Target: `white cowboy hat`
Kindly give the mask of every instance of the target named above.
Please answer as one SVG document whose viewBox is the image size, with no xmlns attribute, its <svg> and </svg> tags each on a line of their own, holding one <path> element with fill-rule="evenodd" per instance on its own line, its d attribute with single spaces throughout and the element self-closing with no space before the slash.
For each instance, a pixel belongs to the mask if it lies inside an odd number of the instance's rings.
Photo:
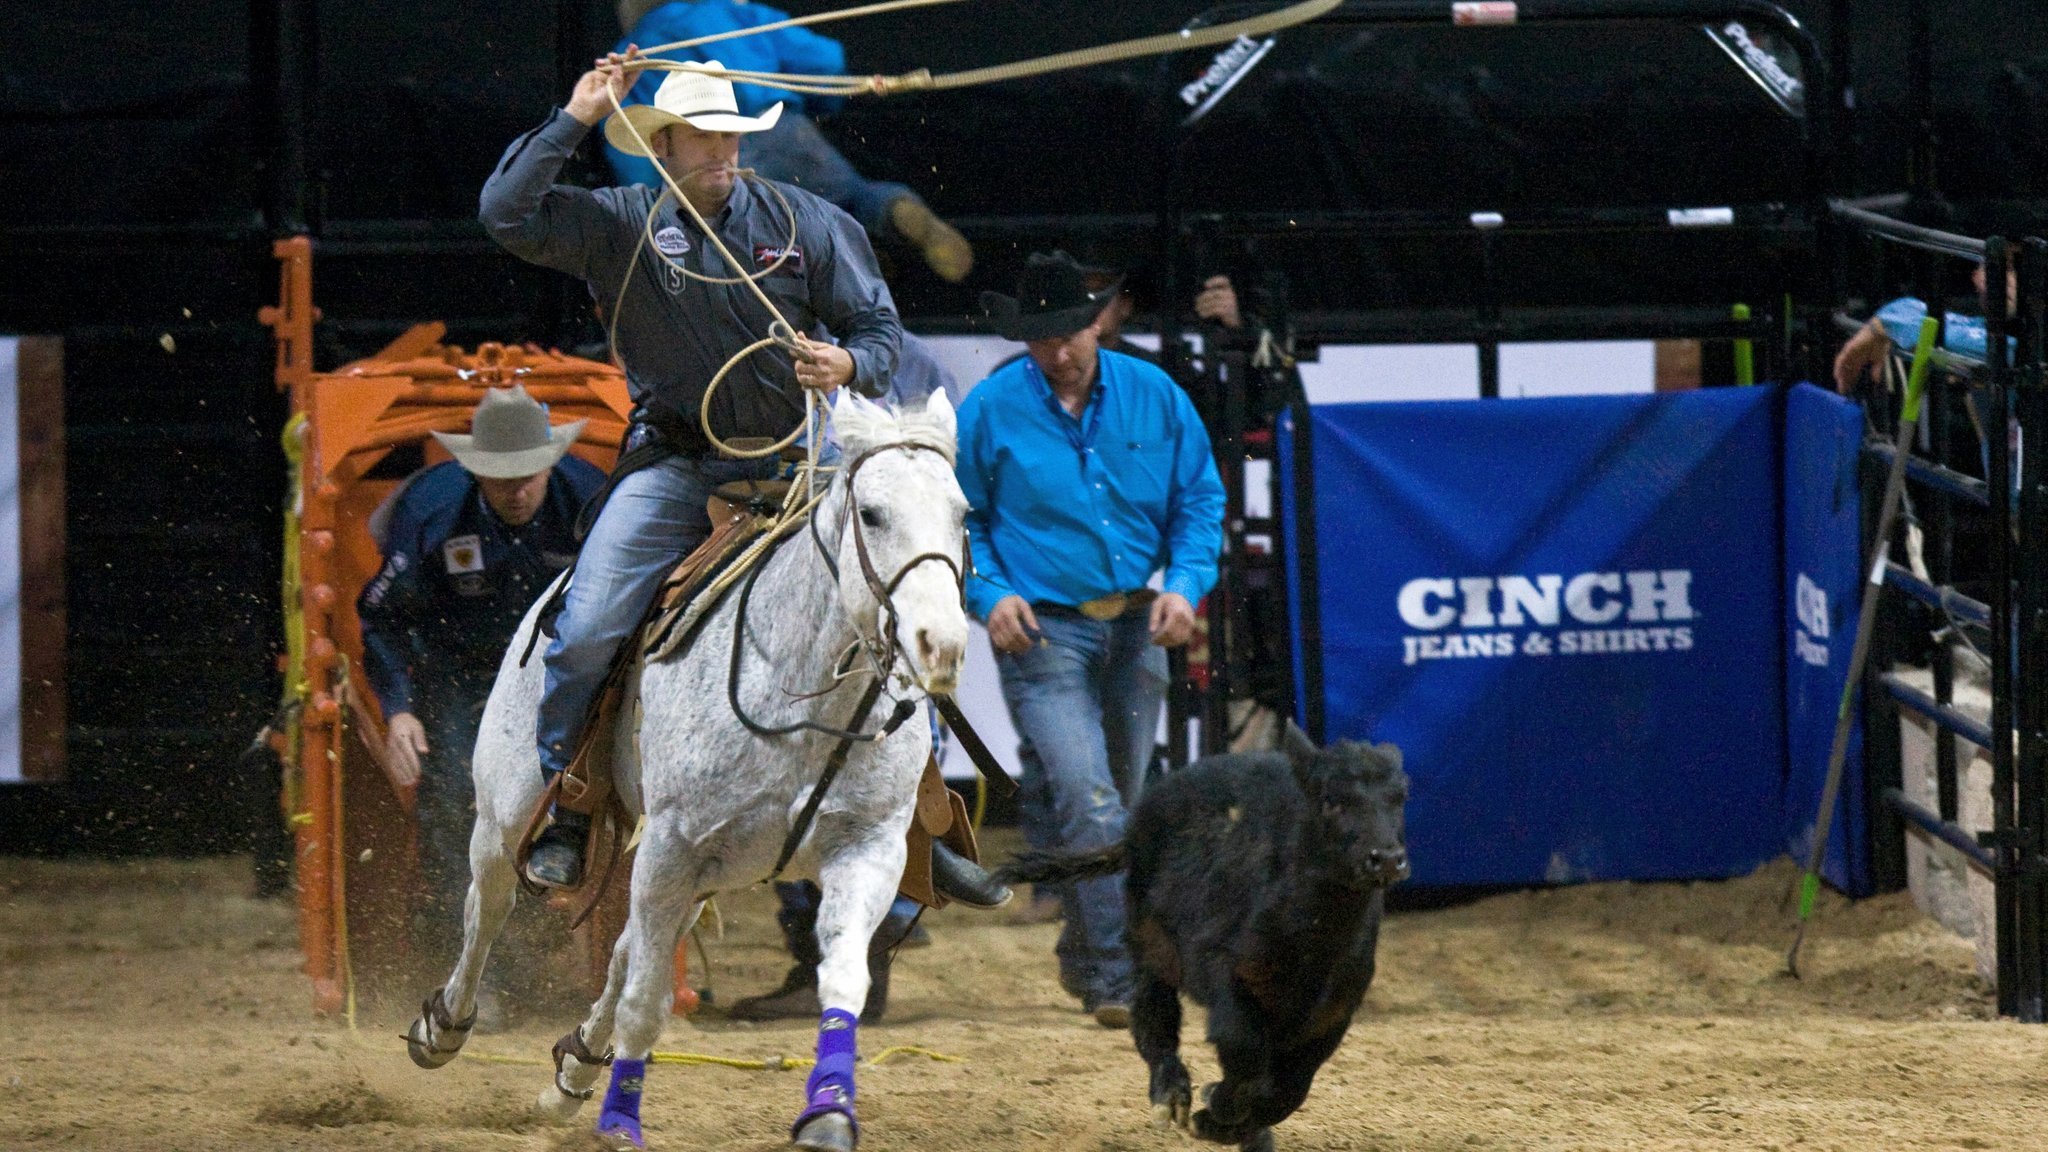
<svg viewBox="0 0 2048 1152">
<path fill-rule="evenodd" d="M 503 479 L 526 478 L 549 470 L 566 454 L 588 423 L 585 419 L 550 427 L 545 407 L 532 399 L 520 384 L 488 391 L 473 415 L 470 434 L 432 433 L 466 470 L 479 477 Z"/>
<path fill-rule="evenodd" d="M 629 155 L 645 157 L 650 155 L 628 132 L 627 123 L 651 144 L 656 132 L 683 121 L 706 132 L 749 133 L 769 129 L 779 120 L 783 105 L 779 101 L 760 115 L 751 117 L 739 114 L 733 84 L 722 75 L 724 65 L 712 59 L 702 66 L 709 71 L 672 71 L 659 87 L 651 105 L 628 105 L 605 121 L 605 137 L 614 147 Z"/>
</svg>

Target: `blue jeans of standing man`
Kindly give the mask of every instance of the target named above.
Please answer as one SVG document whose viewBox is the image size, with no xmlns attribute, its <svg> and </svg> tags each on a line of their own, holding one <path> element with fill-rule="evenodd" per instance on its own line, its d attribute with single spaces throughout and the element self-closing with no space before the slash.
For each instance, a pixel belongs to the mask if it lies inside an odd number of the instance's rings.
<svg viewBox="0 0 2048 1152">
<path fill-rule="evenodd" d="M 1141 606 L 1112 621 L 1095 621 L 1066 608 L 1035 606 L 1042 638 L 1025 653 L 996 655 L 1003 692 L 1014 726 L 1024 740 L 1019 751 L 1026 780 L 1041 780 L 1057 849 L 1073 852 L 1097 851 L 1121 839 L 1150 761 L 1167 681 L 1165 650 L 1150 644 L 1148 612 Z M 1121 875 L 1078 882 L 1063 891 L 1064 923 L 1056 948 L 1063 987 L 1080 997 L 1089 1011 L 1104 1003 L 1129 1003 L 1134 969 L 1124 941 L 1125 901 Z"/>
<path fill-rule="evenodd" d="M 579 553 L 574 575 L 545 654 L 545 690 L 537 715 L 537 740 L 542 768 L 548 775 L 568 768 L 585 721 L 621 641 L 641 623 L 663 580 L 680 560 L 708 537 L 711 528 L 706 505 L 711 491 L 723 482 L 772 476 L 779 466 L 776 460 L 744 461 L 674 456 L 627 476 L 615 487 Z"/>
</svg>

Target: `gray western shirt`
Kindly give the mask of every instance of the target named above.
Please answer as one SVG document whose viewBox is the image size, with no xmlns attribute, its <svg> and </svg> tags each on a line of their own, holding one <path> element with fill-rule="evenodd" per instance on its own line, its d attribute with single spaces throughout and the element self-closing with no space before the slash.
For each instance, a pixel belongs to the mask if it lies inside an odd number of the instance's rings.
<svg viewBox="0 0 2048 1152">
<path fill-rule="evenodd" d="M 674 272 L 654 251 L 700 275 L 728 278 L 736 275 L 680 206 L 665 201 L 654 219 L 655 246 L 633 259 L 657 191 L 641 185 L 589 189 L 552 183 L 562 164 L 590 129 L 557 107 L 542 125 L 513 142 L 480 194 L 479 219 L 499 244 L 522 259 L 585 279 L 608 319 L 617 311 L 616 350 L 626 366 L 632 398 L 659 419 L 682 426 L 688 451 L 702 451 L 699 412 L 705 386 L 732 355 L 768 334 L 772 317 L 745 284 L 709 284 Z M 796 253 L 757 282 L 796 329 L 814 337 L 831 333 L 854 358 L 853 389 L 874 398 L 888 390 L 903 331 L 865 232 L 847 213 L 808 192 L 777 182 L 782 201 L 751 179 L 736 179 L 726 207 L 709 221 L 748 274 L 769 266 L 789 243 L 790 221 L 782 200 L 796 213 Z M 803 397 L 787 352 L 772 346 L 747 357 L 720 385 L 711 410 L 712 426 L 720 437 L 785 435 L 801 422 Z M 621 287 L 629 262 L 635 266 L 620 303 Z"/>
</svg>

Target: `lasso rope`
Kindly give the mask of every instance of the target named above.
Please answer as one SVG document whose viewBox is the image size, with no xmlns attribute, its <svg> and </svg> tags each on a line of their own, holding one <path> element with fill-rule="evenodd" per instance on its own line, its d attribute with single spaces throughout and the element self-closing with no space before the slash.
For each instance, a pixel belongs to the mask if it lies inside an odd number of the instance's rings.
<svg viewBox="0 0 2048 1152">
<path fill-rule="evenodd" d="M 1128 59 L 1192 50 L 1277 31 L 1313 20 L 1337 8 L 1343 0 L 1302 0 L 1296 4 L 1268 13 L 1197 30 L 1163 33 L 992 66 L 936 75 L 924 68 L 896 75 L 847 76 L 776 73 L 710 68 L 698 62 L 640 58 L 625 62 L 625 67 L 674 71 L 698 71 L 798 93 L 836 96 L 889 95 L 909 91 L 943 91 L 1101 65 Z M 642 51 L 651 54 L 803 24 L 880 13 L 898 8 L 957 2 L 953 0 L 898 0 L 894 2 L 848 9 L 653 47 Z"/>
<path fill-rule="evenodd" d="M 702 63 L 651 58 L 654 53 L 679 50 L 773 31 L 907 9 L 956 3 L 960 0 L 887 0 L 659 45 L 620 63 L 622 70 L 692 71 L 801 94 L 844 97 L 958 89 L 1154 55 L 1187 51 L 1269 33 L 1314 20 L 1339 6 L 1343 0 L 1306 0 L 1269 13 L 1201 29 L 1170 32 L 992 66 L 938 75 L 924 68 L 893 76 L 813 75 L 710 68 Z M 757 282 L 789 258 L 797 228 L 793 209 L 771 181 L 760 180 L 781 202 L 790 219 L 791 241 L 773 264 L 750 274 L 730 252 L 658 158 L 654 165 L 666 188 L 651 207 L 613 305 L 610 333 L 614 357 L 624 366 L 616 341 L 617 318 L 642 248 L 655 248 L 658 259 L 681 274 L 711 284 L 745 283 L 772 318 L 768 335 L 733 355 L 705 387 L 699 413 L 701 428 L 712 448 L 735 459 L 757 459 L 775 455 L 818 425 L 818 392 L 806 387 L 802 423 L 766 448 L 738 448 L 718 437 L 711 427 L 711 400 L 718 387 L 742 360 L 773 345 L 782 347 L 795 359 L 811 359 L 797 342 L 794 329 Z M 724 278 L 705 277 L 669 260 L 652 242 L 652 221 L 663 200 L 673 196 L 739 276 Z M 607 82 L 605 92 L 628 135 L 651 160 L 652 146 L 624 114 L 618 92 Z M 809 437 L 804 487 L 808 492 L 817 469 L 817 435 Z M 736 178 L 760 179 L 751 170 L 735 169 Z"/>
</svg>

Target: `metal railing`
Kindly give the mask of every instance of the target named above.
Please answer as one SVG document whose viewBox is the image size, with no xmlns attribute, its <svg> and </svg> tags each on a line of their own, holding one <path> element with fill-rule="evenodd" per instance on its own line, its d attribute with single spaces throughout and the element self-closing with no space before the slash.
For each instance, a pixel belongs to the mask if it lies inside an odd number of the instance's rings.
<svg viewBox="0 0 2048 1152">
<path fill-rule="evenodd" d="M 1991 876 L 1994 888 L 1997 1001 L 2000 1013 L 2034 1023 L 2048 1016 L 2048 736 L 2048 505 L 2048 475 L 2039 451 L 2014 455 L 2014 442 L 2040 445 L 2048 431 L 2048 379 L 2043 356 L 2044 272 L 2048 272 L 2048 241 L 1971 238 L 1897 220 L 1865 205 L 1834 201 L 1829 208 L 1839 224 L 1871 246 L 1880 280 L 1893 252 L 1909 257 L 1932 316 L 1944 314 L 1942 259 L 1983 262 L 1986 347 L 1982 358 L 1945 349 L 1933 361 L 1924 438 L 1905 473 L 1917 495 L 1925 579 L 1906 564 L 1887 563 L 1883 583 L 1904 599 L 1888 601 L 1871 655 L 1877 690 L 1865 692 L 1865 766 L 1872 820 L 1872 871 L 1881 888 L 1904 884 L 1904 831 L 1909 824 Z M 1935 728 L 1935 808 L 1929 809 L 1905 790 L 1899 718 L 1908 713 Z M 1992 766 L 1990 831 L 1975 831 L 1962 825 L 1960 769 L 1954 736 L 1985 750 Z M 1954 645 L 1959 641 L 1977 652 L 1990 669 L 1990 715 L 1983 719 L 1957 706 Z M 1904 604 L 1909 601 L 1929 608 L 1939 622 L 1929 660 L 1933 692 L 1925 691 L 1891 668 L 1923 646 Z M 1886 429 L 1874 427 L 1863 448 L 1867 536 L 1877 491 L 1894 453 Z M 1983 601 L 1957 590 L 1965 562 L 1982 557 Z M 1878 397 L 1866 408 L 1879 423 L 1897 406 Z M 1861 325 L 1838 315 L 1844 329 Z"/>
</svg>

